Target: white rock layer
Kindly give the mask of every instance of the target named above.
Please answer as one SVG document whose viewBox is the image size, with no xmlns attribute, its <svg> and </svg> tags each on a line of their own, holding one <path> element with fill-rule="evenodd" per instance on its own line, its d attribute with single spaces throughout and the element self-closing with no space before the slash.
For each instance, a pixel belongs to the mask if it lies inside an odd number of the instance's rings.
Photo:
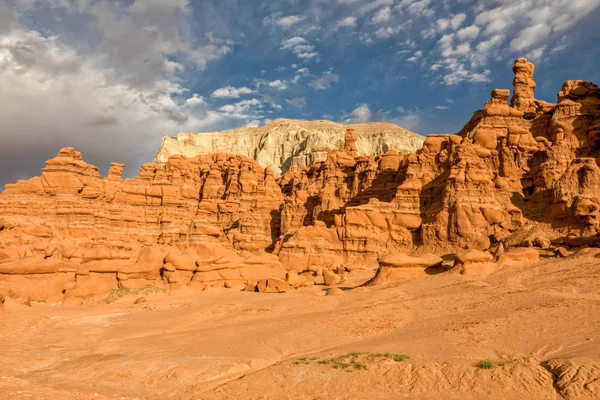
<svg viewBox="0 0 600 400">
<path fill-rule="evenodd" d="M 255 159 L 264 167 L 271 167 L 276 174 L 287 171 L 291 166 L 306 167 L 314 162 L 326 160 L 328 149 L 343 149 L 346 128 L 354 128 L 359 154 L 364 155 L 381 154 L 391 150 L 407 152 L 413 152 L 421 148 L 425 138 L 391 123 L 379 122 L 372 122 L 356 124 L 345 124 L 322 120 L 316 121 L 308 121 L 284 119 L 277 119 L 264 126 L 256 128 L 242 128 L 218 132 L 196 133 L 180 132 L 177 137 L 164 136 L 160 149 L 155 158 L 155 163 L 165 163 L 171 155 L 184 155 L 191 158 L 197 155 L 222 152 L 244 155 Z"/>
</svg>

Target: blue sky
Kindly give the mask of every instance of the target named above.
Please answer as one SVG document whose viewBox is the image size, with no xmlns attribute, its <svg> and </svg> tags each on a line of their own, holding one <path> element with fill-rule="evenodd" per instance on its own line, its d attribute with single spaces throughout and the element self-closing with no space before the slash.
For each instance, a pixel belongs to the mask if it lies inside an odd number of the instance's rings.
<svg viewBox="0 0 600 400">
<path fill-rule="evenodd" d="M 264 124 L 275 118 L 326 119 L 351 122 L 390 121 L 421 134 L 458 131 L 476 109 L 481 108 L 493 88 L 512 88 L 512 63 L 516 57 L 525 56 L 536 64 L 537 98 L 554 101 L 562 83 L 569 78 L 600 82 L 600 0 L 591 0 L 209 0 L 0 0 L 0 137 L 0 184 L 37 175 L 45 160 L 54 156 L 60 147 L 71 145 L 82 151 L 86 160 L 106 171 L 110 160 L 127 163 L 127 175 L 135 175 L 141 163 L 151 161 L 159 146 L 161 135 L 175 135 L 179 131 L 208 131 Z"/>
</svg>

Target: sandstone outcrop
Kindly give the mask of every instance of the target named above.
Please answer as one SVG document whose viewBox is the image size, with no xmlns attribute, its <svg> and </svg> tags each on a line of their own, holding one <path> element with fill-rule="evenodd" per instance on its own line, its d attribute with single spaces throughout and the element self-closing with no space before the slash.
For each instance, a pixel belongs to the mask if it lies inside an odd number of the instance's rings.
<svg viewBox="0 0 600 400">
<path fill-rule="evenodd" d="M 315 162 L 324 161 L 327 157 L 328 150 L 343 150 L 345 141 L 344 137 L 347 128 L 353 129 L 356 135 L 354 151 L 361 155 L 373 155 L 382 154 L 392 150 L 396 151 L 413 152 L 420 148 L 425 138 L 391 123 L 374 122 L 355 124 L 345 124 L 322 120 L 316 121 L 308 121 L 284 119 L 277 119 L 264 126 L 256 128 L 242 128 L 219 132 L 196 133 L 180 132 L 176 138 L 168 136 L 163 137 L 160 149 L 155 159 L 158 164 L 165 164 L 173 155 L 183 155 L 187 157 L 194 157 L 201 154 L 210 154 L 223 152 L 242 155 L 257 160 L 262 167 L 271 168 L 277 176 L 293 167 L 306 168 Z"/>
<path fill-rule="evenodd" d="M 247 283 L 276 278 L 293 287 L 337 281 L 330 272 L 367 268 L 382 268 L 392 275 L 405 268 L 387 262 L 386 254 L 400 253 L 421 258 L 423 254 L 458 253 L 459 264 L 475 264 L 478 252 L 495 253 L 495 260 L 521 262 L 539 259 L 539 253 L 514 248 L 536 246 L 550 254 L 567 252 L 573 247 L 600 245 L 600 88 L 587 81 L 568 81 L 561 87 L 557 105 L 534 99 L 533 66 L 523 58 L 516 61 L 512 104 L 508 89 L 493 89 L 490 99 L 458 133 L 429 135 L 417 153 L 391 150 L 379 155 L 361 154 L 360 129 L 342 131 L 343 142 L 306 168 L 292 168 L 280 177 L 248 156 L 220 153 L 193 156 L 173 155 L 162 163 L 145 163 L 135 179 L 122 179 L 123 164 L 113 163 L 107 177 L 101 178 L 96 167 L 85 163 L 80 153 L 71 148 L 61 149 L 56 158 L 48 161 L 40 176 L 8 185 L 0 197 L 0 296 L 11 290 L 53 299 L 85 297 L 119 287 L 150 285 L 205 287 Z M 423 272 L 427 263 L 412 267 Z"/>
<path fill-rule="evenodd" d="M 442 258 L 432 254 L 427 254 L 420 256 L 411 256 L 397 252 L 392 252 L 387 254 L 379 260 L 379 267 L 374 277 L 366 284 L 373 285 L 396 282 L 415 277 L 425 276 L 427 268 L 436 268 L 441 266 L 443 262 Z"/>
</svg>

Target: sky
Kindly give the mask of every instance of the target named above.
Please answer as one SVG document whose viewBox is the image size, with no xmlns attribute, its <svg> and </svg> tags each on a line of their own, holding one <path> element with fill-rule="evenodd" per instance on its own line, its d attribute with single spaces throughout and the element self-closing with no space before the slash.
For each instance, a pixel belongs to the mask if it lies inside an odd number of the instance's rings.
<svg viewBox="0 0 600 400">
<path fill-rule="evenodd" d="M 421 134 L 457 132 L 488 99 L 493 88 L 512 88 L 512 62 L 521 55 L 536 63 L 536 98 L 554 102 L 564 80 L 579 79 L 600 83 L 600 0 L 111 0 L 0 0 L 0 186 L 36 175 L 61 147 L 73 146 L 105 175 L 111 161 L 127 163 L 126 175 L 135 176 L 141 164 L 152 160 L 164 135 L 176 136 L 179 131 L 206 132 L 245 126 L 261 126 L 276 118 L 321 119 L 350 122 L 389 121 Z"/>
</svg>

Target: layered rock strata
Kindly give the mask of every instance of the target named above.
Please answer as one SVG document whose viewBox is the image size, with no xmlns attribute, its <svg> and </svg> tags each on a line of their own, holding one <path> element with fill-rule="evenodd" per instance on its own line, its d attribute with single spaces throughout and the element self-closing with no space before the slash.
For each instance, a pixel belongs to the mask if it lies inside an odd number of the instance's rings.
<svg viewBox="0 0 600 400">
<path fill-rule="evenodd" d="M 261 166 L 271 168 L 277 176 L 291 168 L 305 168 L 318 161 L 324 161 L 327 157 L 328 150 L 343 150 L 346 128 L 354 129 L 356 137 L 356 151 L 362 155 L 375 155 L 385 153 L 391 150 L 413 152 L 420 148 L 425 138 L 391 123 L 373 122 L 354 124 L 345 124 L 328 121 L 307 121 L 284 119 L 277 119 L 262 127 L 254 128 L 242 128 L 219 132 L 196 133 L 180 132 L 176 138 L 168 136 L 164 137 L 154 162 L 165 164 L 172 155 L 184 155 L 188 157 L 194 157 L 198 155 L 224 152 L 243 155 L 257 160 Z"/>
<path fill-rule="evenodd" d="M 600 243 L 600 88 L 587 81 L 568 81 L 562 86 L 556 105 L 533 98 L 533 65 L 520 58 L 515 63 L 514 89 L 511 103 L 509 89 L 494 89 L 489 100 L 457 134 L 429 135 L 417 153 L 391 151 L 378 155 L 361 155 L 357 133 L 347 129 L 341 150 L 327 150 L 325 158 L 303 169 L 292 169 L 279 178 L 251 157 L 221 153 L 190 157 L 174 155 L 163 163 L 145 163 L 135 179 L 122 179 L 123 164 L 112 164 L 107 178 L 100 177 L 97 168 L 84 162 L 80 153 L 71 148 L 62 149 L 56 158 L 48 161 L 40 176 L 8 186 L 0 196 L 0 295 L 10 291 L 48 292 L 48 296 L 84 297 L 112 288 L 146 283 L 201 287 L 235 282 L 253 284 L 270 279 L 283 281 L 290 270 L 294 288 L 310 281 L 325 283 L 326 270 L 347 271 L 359 266 L 377 268 L 379 258 L 390 252 L 444 254 L 468 249 L 474 251 L 458 256 L 463 264 L 483 262 L 473 255 L 492 253 L 504 261 L 530 257 L 515 247 L 536 246 L 557 254 L 566 253 L 567 248 Z M 317 276 L 298 275 L 308 271 L 321 271 Z"/>
</svg>

